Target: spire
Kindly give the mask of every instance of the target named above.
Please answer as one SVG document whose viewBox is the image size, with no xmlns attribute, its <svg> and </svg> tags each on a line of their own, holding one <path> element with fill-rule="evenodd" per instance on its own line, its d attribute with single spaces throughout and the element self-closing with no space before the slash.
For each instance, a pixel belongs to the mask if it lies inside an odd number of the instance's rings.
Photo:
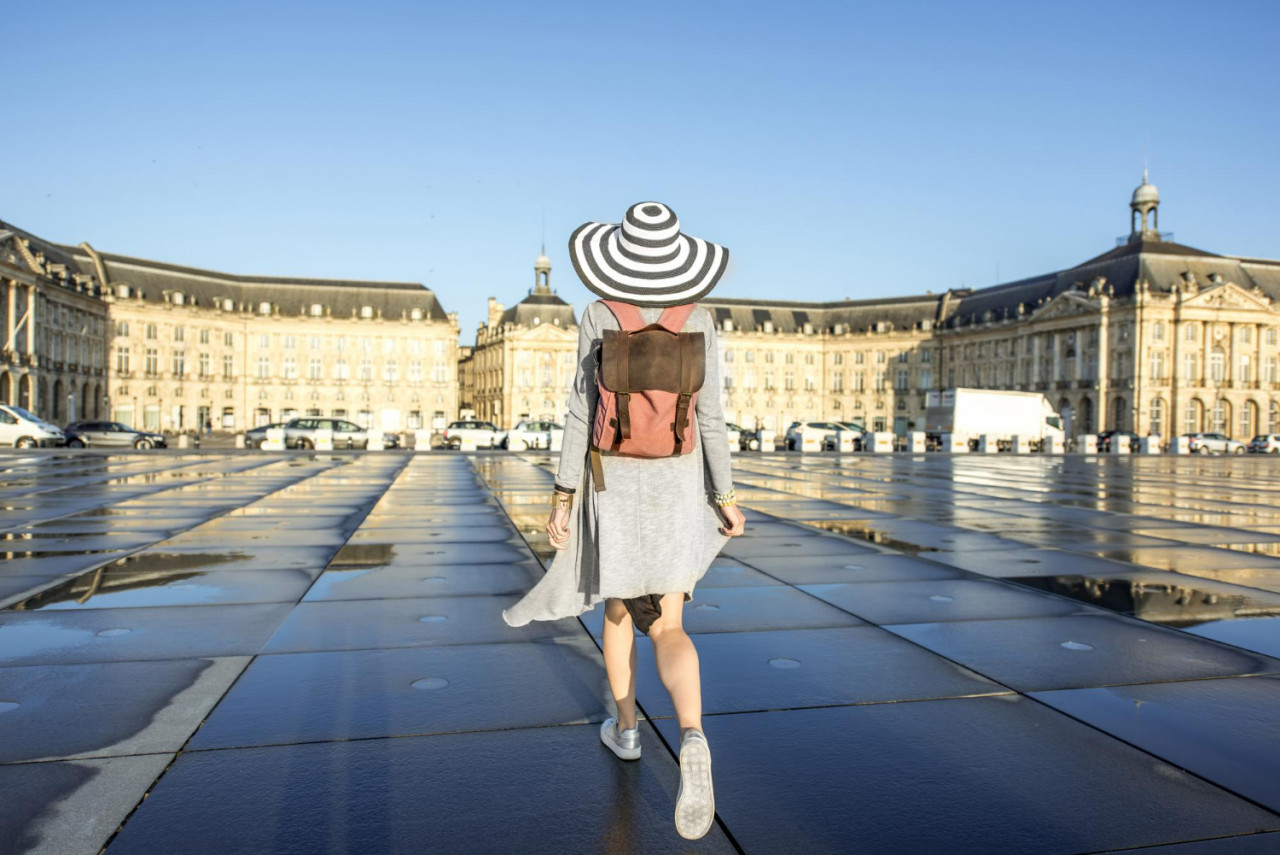
<svg viewBox="0 0 1280 855">
<path fill-rule="evenodd" d="M 532 293 L 541 294 L 550 294 L 549 278 L 551 267 L 550 259 L 545 255 L 545 241 L 542 246 L 542 252 L 535 261 L 535 287 Z"/>
</svg>

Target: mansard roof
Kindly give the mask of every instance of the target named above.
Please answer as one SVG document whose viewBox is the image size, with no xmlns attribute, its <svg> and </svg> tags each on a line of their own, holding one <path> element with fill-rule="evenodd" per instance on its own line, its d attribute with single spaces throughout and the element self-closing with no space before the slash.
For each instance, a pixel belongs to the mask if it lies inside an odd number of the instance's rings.
<svg viewBox="0 0 1280 855">
<path fill-rule="evenodd" d="M 550 323 L 565 327 L 577 326 L 576 316 L 573 307 L 553 292 L 540 292 L 535 289 L 517 303 L 505 310 L 501 317 L 501 323 L 513 323 L 518 325 L 531 326 Z"/>
<path fill-rule="evenodd" d="M 273 302 L 285 313 L 305 311 L 313 304 L 325 305 L 334 317 L 349 316 L 367 305 L 379 311 L 384 318 L 394 319 L 414 309 L 420 309 L 425 320 L 447 320 L 447 314 L 432 290 L 419 283 L 328 279 L 234 274 L 97 251 L 108 280 L 101 285 L 126 284 L 147 302 L 164 302 L 166 293 L 182 292 L 194 305 L 212 307 L 228 298 L 238 305 L 255 309 L 260 302 Z M 10 230 L 27 239 L 33 252 L 39 252 L 55 263 L 66 264 L 72 272 L 97 277 L 98 270 L 89 252 L 84 247 L 51 243 L 0 221 L 0 230 Z"/>
<path fill-rule="evenodd" d="M 937 317 L 941 297 L 937 295 L 911 295 L 869 300 L 847 300 L 828 302 L 804 302 L 710 297 L 699 302 L 711 311 L 718 325 L 730 319 L 736 329 L 753 330 L 761 329 L 769 321 L 775 331 L 785 333 L 802 331 L 807 322 L 818 332 L 830 332 L 839 324 L 854 332 L 870 330 L 878 322 L 889 322 L 895 330 L 913 329 L 922 321 L 934 321 Z"/>
</svg>

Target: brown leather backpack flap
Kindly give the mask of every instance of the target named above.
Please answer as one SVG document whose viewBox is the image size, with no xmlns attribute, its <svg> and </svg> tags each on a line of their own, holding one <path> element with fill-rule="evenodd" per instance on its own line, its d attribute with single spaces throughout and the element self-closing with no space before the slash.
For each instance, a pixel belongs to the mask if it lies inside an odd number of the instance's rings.
<svg viewBox="0 0 1280 855">
<path fill-rule="evenodd" d="M 681 389 L 682 349 L 689 364 L 684 366 L 687 380 L 692 378 L 694 391 L 701 387 L 705 374 L 705 348 L 703 332 L 673 334 L 659 327 L 653 326 L 634 332 L 603 330 L 600 369 L 600 379 L 605 388 L 615 392 L 648 390 L 678 393 Z"/>
</svg>

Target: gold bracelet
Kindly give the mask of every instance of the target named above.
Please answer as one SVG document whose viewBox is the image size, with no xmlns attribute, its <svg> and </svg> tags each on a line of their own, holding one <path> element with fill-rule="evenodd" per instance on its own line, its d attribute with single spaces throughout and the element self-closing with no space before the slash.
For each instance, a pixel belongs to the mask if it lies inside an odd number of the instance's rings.
<svg viewBox="0 0 1280 855">
<path fill-rule="evenodd" d="M 731 488 L 728 492 L 724 493 L 717 492 L 713 493 L 715 503 L 720 507 L 724 507 L 736 505 L 737 503 L 735 490 Z"/>
<path fill-rule="evenodd" d="M 552 494 L 550 504 L 553 509 L 563 509 L 567 510 L 571 507 L 573 498 L 572 494 L 563 493 L 555 490 Z"/>
</svg>

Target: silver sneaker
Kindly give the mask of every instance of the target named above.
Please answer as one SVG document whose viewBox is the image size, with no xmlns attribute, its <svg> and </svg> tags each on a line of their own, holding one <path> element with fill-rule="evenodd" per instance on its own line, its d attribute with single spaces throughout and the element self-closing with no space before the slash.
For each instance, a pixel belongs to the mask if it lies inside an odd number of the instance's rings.
<svg viewBox="0 0 1280 855">
<path fill-rule="evenodd" d="M 603 722 L 600 731 L 600 740 L 618 757 L 625 760 L 635 760 L 640 758 L 641 754 L 640 736 L 638 726 L 627 730 L 620 730 L 616 717 L 610 717 Z"/>
<path fill-rule="evenodd" d="M 697 730 L 691 730 L 682 740 L 679 760 L 681 776 L 675 811 L 675 824 L 679 834 L 686 839 L 699 839 L 707 833 L 714 819 L 715 811 L 711 769 L 711 756 L 705 735 Z"/>
</svg>

